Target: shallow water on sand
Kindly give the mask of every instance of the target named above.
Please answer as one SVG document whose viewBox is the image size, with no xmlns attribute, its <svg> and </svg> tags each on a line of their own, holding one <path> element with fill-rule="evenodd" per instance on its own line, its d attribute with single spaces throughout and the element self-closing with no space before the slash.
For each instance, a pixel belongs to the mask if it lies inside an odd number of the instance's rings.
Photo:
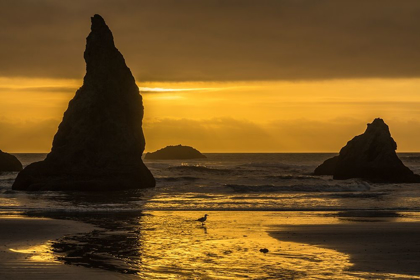
<svg viewBox="0 0 420 280">
<path fill-rule="evenodd" d="M 136 217 L 122 216 L 99 219 L 94 223 L 105 228 L 93 234 L 81 235 L 76 238 L 66 238 L 54 243 L 55 253 L 68 263 L 116 271 L 143 279 L 420 279 L 418 276 L 398 274 L 353 271 L 349 255 L 319 246 L 276 239 L 270 235 L 271 230 L 286 230 L 289 225 L 325 225 L 338 224 L 371 223 L 373 227 L 378 222 L 420 222 L 419 213 L 402 213 L 398 215 L 374 213 L 368 217 L 348 217 L 347 213 L 327 212 L 316 212 L 226 211 L 210 211 L 208 221 L 203 225 L 195 220 L 206 212 L 190 211 L 146 211 L 143 215 Z M 268 253 L 259 252 L 264 248 L 269 249 Z"/>
<path fill-rule="evenodd" d="M 189 279 L 420 279 L 420 276 L 372 272 L 354 271 L 350 256 L 345 253 L 315 245 L 292 242 L 272 237 L 271 232 L 282 230 L 287 231 L 289 226 L 320 225 L 369 223 L 373 226 L 379 222 L 400 222 L 420 222 L 420 216 L 417 212 L 394 215 L 390 213 L 370 213 L 369 217 L 354 217 L 355 213 L 321 212 L 221 211 L 211 211 L 205 225 L 195 220 L 206 212 L 192 211 L 147 211 L 141 215 L 97 216 L 80 216 L 71 218 L 90 222 L 98 226 L 96 230 L 87 234 L 78 234 L 47 243 L 51 251 L 42 251 L 31 255 L 34 261 L 44 257 L 44 261 L 63 261 L 68 264 L 96 268 L 122 273 L 135 279 Z M 268 249 L 267 254 L 259 251 L 264 248 Z"/>
<path fill-rule="evenodd" d="M 194 219 L 203 213 L 181 211 L 173 212 L 166 212 L 162 211 L 150 213 L 153 215 L 143 217 L 140 222 L 142 229 L 143 253 L 141 259 L 142 267 L 140 275 L 146 278 L 155 279 L 176 279 L 180 277 L 195 279 L 299 279 L 331 275 L 344 276 L 343 271 L 350 266 L 348 256 L 331 250 L 290 242 L 280 242 L 268 235 L 266 231 L 271 223 L 277 218 L 277 213 L 249 212 L 210 212 L 209 221 L 203 226 Z M 265 248 L 269 249 L 268 254 L 259 251 Z"/>
<path fill-rule="evenodd" d="M 273 238 L 268 234 L 273 225 L 291 225 L 352 223 L 337 217 L 336 213 L 328 213 L 316 214 L 305 212 L 263 212 L 259 211 L 209 212 L 209 221 L 203 226 L 194 219 L 204 213 L 198 212 L 178 211 L 172 212 L 160 211 L 144 217 L 139 221 L 143 232 L 142 238 L 141 276 L 152 279 L 179 279 L 179 277 L 187 279 L 342 279 L 380 278 L 385 279 L 395 278 L 402 279 L 420 279 L 420 277 L 379 273 L 367 273 L 350 271 L 352 266 L 348 255 L 333 250 L 307 244 L 281 241 Z M 402 218 L 398 221 L 420 221 L 420 217 L 416 214 Z M 264 254 L 258 250 L 266 248 L 270 251 Z"/>
</svg>

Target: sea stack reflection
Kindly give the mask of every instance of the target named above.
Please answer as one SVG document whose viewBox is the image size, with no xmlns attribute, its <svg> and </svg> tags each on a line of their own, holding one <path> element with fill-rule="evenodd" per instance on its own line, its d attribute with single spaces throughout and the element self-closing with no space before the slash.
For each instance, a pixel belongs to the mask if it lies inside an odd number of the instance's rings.
<svg viewBox="0 0 420 280">
<path fill-rule="evenodd" d="M 101 16 L 95 15 L 92 19 L 91 32 L 87 38 L 87 43 L 84 55 L 87 70 L 83 85 L 76 93 L 75 97 L 70 101 L 69 105 L 53 141 L 52 150 L 44 161 L 33 163 L 20 172 L 13 186 L 17 190 L 86 190 L 90 191 L 113 190 L 155 187 L 155 181 L 152 175 L 142 161 L 141 157 L 145 147 L 145 141 L 142 129 L 143 109 L 142 98 L 133 76 L 122 55 L 115 46 L 112 33 Z"/>
<path fill-rule="evenodd" d="M 378 118 L 368 125 L 366 131 L 361 135 L 355 137 L 342 148 L 338 156 L 329 159 L 315 169 L 314 173 L 317 175 L 333 175 L 333 179 L 338 179 L 361 178 L 376 182 L 412 183 L 416 182 L 420 182 L 420 176 L 415 174 L 401 162 L 396 153 L 397 145 L 390 133 L 389 128 L 382 119 Z"/>
</svg>

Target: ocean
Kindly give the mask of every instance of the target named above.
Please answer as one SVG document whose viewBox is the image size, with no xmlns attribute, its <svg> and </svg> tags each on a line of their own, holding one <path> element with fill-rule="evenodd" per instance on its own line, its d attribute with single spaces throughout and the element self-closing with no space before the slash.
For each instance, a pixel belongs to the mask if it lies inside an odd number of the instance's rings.
<svg viewBox="0 0 420 280">
<path fill-rule="evenodd" d="M 229 154 L 206 154 L 207 159 L 193 160 L 144 160 L 156 179 L 157 187 L 153 189 L 125 192 L 117 195 L 72 193 L 48 192 L 19 192 L 10 190 L 17 173 L 4 173 L 0 175 L 0 211 L 24 212 L 29 211 L 82 211 L 135 211 L 142 210 L 225 211 L 236 210 L 259 211 L 314 211 L 369 210 L 420 211 L 420 187 L 416 184 L 376 184 L 356 179 L 337 181 L 328 176 L 312 176 L 313 170 L 326 159 L 335 154 Z M 398 154 L 402 161 L 416 173 L 420 175 L 420 154 L 412 153 Z M 24 165 L 44 159 L 47 154 L 15 154 Z"/>
<path fill-rule="evenodd" d="M 158 185 L 153 189 L 98 193 L 32 192 L 12 191 L 11 186 L 17 173 L 1 173 L 0 178 L 0 212 L 3 216 L 23 215 L 27 216 L 77 220 L 93 224 L 98 227 L 98 231 L 72 236 L 64 236 L 61 240 L 51 241 L 42 254 L 48 254 L 64 263 L 104 269 L 137 277 L 151 279 L 322 279 L 333 274 L 341 279 L 356 279 L 374 277 L 386 277 L 388 275 L 350 271 L 351 264 L 348 255 L 325 248 L 290 242 L 281 242 L 269 235 L 270 226 L 319 223 L 332 224 L 341 222 L 345 219 L 366 217 L 420 221 L 420 184 L 384 184 L 372 183 L 356 179 L 337 181 L 328 176 L 312 176 L 313 170 L 326 159 L 335 154 L 296 153 L 292 154 L 261 154 L 211 153 L 206 155 L 208 159 L 192 160 L 144 160 L 156 179 Z M 416 173 L 420 175 L 420 153 L 399 153 L 401 160 Z M 47 154 L 15 154 L 24 165 L 44 159 Z M 209 214 L 208 220 L 204 226 L 195 220 L 205 214 Z M 262 248 L 270 248 L 269 255 L 258 251 Z M 400 275 L 400 279 L 413 279 L 408 276 Z"/>
</svg>

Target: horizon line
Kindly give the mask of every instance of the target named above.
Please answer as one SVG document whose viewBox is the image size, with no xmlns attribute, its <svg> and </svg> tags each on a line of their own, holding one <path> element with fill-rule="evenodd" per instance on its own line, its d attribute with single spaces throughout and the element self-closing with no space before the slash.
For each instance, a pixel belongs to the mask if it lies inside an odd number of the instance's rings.
<svg viewBox="0 0 420 280">
<path fill-rule="evenodd" d="M 206 152 L 200 151 L 201 153 L 206 154 L 339 154 L 339 151 L 306 151 L 302 152 L 298 151 L 288 151 L 290 152 L 282 151 L 260 151 L 262 152 L 254 151 L 256 152 L 252 151 L 245 152 L 247 151 L 231 152 L 222 151 L 220 152 Z M 14 154 L 48 154 L 51 152 L 19 152 L 7 151 L 7 153 Z M 406 153 L 420 153 L 420 151 L 396 151 L 397 154 Z M 152 151 L 146 151 L 148 152 L 143 152 L 143 156 L 144 155 L 148 153 Z"/>
</svg>

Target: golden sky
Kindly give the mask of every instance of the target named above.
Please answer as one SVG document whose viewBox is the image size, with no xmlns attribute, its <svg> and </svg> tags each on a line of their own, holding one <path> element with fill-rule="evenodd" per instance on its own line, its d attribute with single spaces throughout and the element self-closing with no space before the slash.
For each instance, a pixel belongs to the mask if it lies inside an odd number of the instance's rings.
<svg viewBox="0 0 420 280">
<path fill-rule="evenodd" d="M 49 152 L 54 135 L 69 101 L 81 85 L 84 72 L 83 54 L 86 37 L 90 30 L 90 17 L 96 13 L 101 14 L 113 32 L 117 48 L 122 52 L 142 92 L 145 109 L 144 127 L 147 152 L 169 145 L 181 144 L 193 146 L 204 152 L 337 152 L 348 140 L 364 131 L 367 123 L 380 116 L 389 126 L 400 151 L 420 151 L 420 62 L 420 38 L 417 33 L 420 22 L 420 1 L 376 0 L 365 1 L 307 0 L 241 0 L 211 1 L 179 0 L 175 1 L 119 0 L 54 1 L 50 0 L 0 0 L 0 107 L 0 149 L 11 152 Z"/>
<path fill-rule="evenodd" d="M 390 127 L 391 132 L 399 147 L 399 151 L 420 151 L 420 96 L 418 92 L 420 85 L 420 79 L 410 79 L 364 79 L 305 81 L 200 82 L 152 82 L 138 83 L 143 95 L 145 108 L 144 129 L 146 137 L 146 151 L 152 151 L 168 145 L 181 144 L 194 146 L 204 152 L 337 152 L 349 139 L 365 130 L 367 122 L 371 122 L 376 117 L 383 117 Z M 0 78 L 0 82 L 3 86 L 0 90 L 0 130 L 8 133 L 0 133 L 0 142 L 3 150 L 14 152 L 48 152 L 51 146 L 52 139 L 69 101 L 74 95 L 77 88 L 82 84 L 82 80 L 57 79 Z"/>
</svg>

